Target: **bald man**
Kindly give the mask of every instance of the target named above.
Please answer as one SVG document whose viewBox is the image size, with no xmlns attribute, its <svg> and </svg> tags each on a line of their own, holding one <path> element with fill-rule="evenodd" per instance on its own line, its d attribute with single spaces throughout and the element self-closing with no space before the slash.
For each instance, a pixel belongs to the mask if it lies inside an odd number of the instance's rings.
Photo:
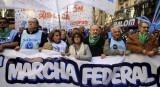
<svg viewBox="0 0 160 87">
<path fill-rule="evenodd" d="M 92 57 L 97 56 L 101 56 L 101 58 L 104 58 L 106 56 L 103 54 L 103 50 L 104 42 L 105 42 L 103 38 L 100 37 L 100 29 L 98 25 L 92 25 L 90 29 L 90 35 L 84 39 L 84 43 L 87 44 L 88 44 L 92 54 Z"/>
</svg>

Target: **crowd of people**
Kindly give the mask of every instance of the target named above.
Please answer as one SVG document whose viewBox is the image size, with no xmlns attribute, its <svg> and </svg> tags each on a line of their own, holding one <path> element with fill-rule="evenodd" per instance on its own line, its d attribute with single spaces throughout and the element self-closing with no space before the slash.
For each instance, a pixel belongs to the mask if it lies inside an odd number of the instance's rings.
<svg viewBox="0 0 160 87">
<path fill-rule="evenodd" d="M 160 55 L 160 36 L 159 31 L 155 29 L 151 34 L 148 33 L 149 25 L 147 22 L 140 22 L 138 26 L 138 31 L 134 35 L 132 30 L 130 31 L 130 35 L 126 36 L 125 32 L 122 36 L 121 32 L 121 28 L 117 26 L 113 26 L 111 29 L 112 38 L 108 38 L 108 33 L 105 31 L 101 30 L 99 26 L 97 25 L 92 25 L 89 30 L 90 32 L 89 34 L 84 32 L 85 31 L 85 27 L 81 25 L 79 28 L 74 28 L 69 34 L 64 30 L 60 30 L 52 29 L 50 33 L 47 32 L 47 28 L 45 27 L 43 28 L 39 26 L 39 22 L 36 18 L 32 18 L 28 20 L 28 26 L 26 29 L 22 27 L 19 28 L 19 33 L 15 30 L 9 28 L 9 21 L 5 18 L 0 18 L 0 52 L 1 52 L 6 48 L 10 48 L 14 49 L 18 51 L 22 49 L 37 49 L 41 52 L 44 49 L 49 50 L 53 50 L 57 52 L 61 53 L 62 56 L 68 56 L 73 55 L 76 59 L 89 61 L 93 58 L 91 57 L 100 56 L 103 60 L 106 56 L 113 55 L 121 55 L 121 56 L 125 55 L 129 55 L 132 53 L 140 53 L 145 55 L 152 56 L 158 54 Z"/>
</svg>

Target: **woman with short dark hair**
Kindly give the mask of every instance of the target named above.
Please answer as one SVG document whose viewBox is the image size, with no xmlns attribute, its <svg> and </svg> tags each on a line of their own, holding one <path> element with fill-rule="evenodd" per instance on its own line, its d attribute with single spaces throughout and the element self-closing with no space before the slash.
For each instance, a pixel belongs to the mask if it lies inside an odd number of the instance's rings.
<svg viewBox="0 0 160 87">
<path fill-rule="evenodd" d="M 74 56 L 75 56 L 76 59 L 82 60 L 91 61 L 92 55 L 91 53 L 88 45 L 83 43 L 83 37 L 81 33 L 79 32 L 77 32 L 73 34 L 72 39 L 73 43 L 74 44 L 70 45 L 69 49 L 69 53 Z"/>
</svg>

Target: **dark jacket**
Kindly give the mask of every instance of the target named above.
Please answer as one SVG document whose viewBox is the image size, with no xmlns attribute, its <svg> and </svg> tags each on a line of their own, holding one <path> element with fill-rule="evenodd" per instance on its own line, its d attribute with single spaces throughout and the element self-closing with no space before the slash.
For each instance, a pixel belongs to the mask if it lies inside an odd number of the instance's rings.
<svg viewBox="0 0 160 87">
<path fill-rule="evenodd" d="M 101 55 L 103 52 L 104 42 L 105 42 L 103 38 L 100 38 L 96 45 L 92 45 L 92 47 L 89 43 L 89 36 L 85 38 L 84 39 L 84 44 L 87 44 L 89 47 L 92 54 L 92 57 L 97 56 L 101 56 Z"/>
</svg>

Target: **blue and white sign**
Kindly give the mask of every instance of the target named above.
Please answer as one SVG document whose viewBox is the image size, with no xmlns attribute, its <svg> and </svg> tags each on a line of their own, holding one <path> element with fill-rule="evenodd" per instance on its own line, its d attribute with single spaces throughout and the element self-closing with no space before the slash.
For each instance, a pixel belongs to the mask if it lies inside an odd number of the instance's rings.
<svg viewBox="0 0 160 87">
<path fill-rule="evenodd" d="M 57 52 L 53 51 L 46 50 L 42 50 L 42 52 L 38 52 L 38 50 L 29 50 L 24 49 L 26 50 L 21 50 L 18 52 L 13 51 L 15 50 L 4 50 L 4 52 L 0 53 L 0 59 L 1 57 L 0 64 L 1 62 L 0 73 L 0 87 L 47 87 L 45 86 L 54 87 L 62 86 L 69 87 L 91 87 L 96 86 L 94 87 L 107 86 L 111 87 L 114 86 L 134 86 L 138 87 L 140 86 L 155 87 L 159 87 L 160 85 L 160 63 L 159 65 L 160 60 L 159 55 L 158 55 L 151 57 L 139 54 L 132 54 L 128 56 L 108 56 L 102 60 L 99 55 L 99 57 L 93 57 L 91 62 L 78 60 L 72 56 L 66 57 L 68 56 L 61 56 L 61 54 Z M 10 53 L 10 55 L 7 54 Z"/>
</svg>

